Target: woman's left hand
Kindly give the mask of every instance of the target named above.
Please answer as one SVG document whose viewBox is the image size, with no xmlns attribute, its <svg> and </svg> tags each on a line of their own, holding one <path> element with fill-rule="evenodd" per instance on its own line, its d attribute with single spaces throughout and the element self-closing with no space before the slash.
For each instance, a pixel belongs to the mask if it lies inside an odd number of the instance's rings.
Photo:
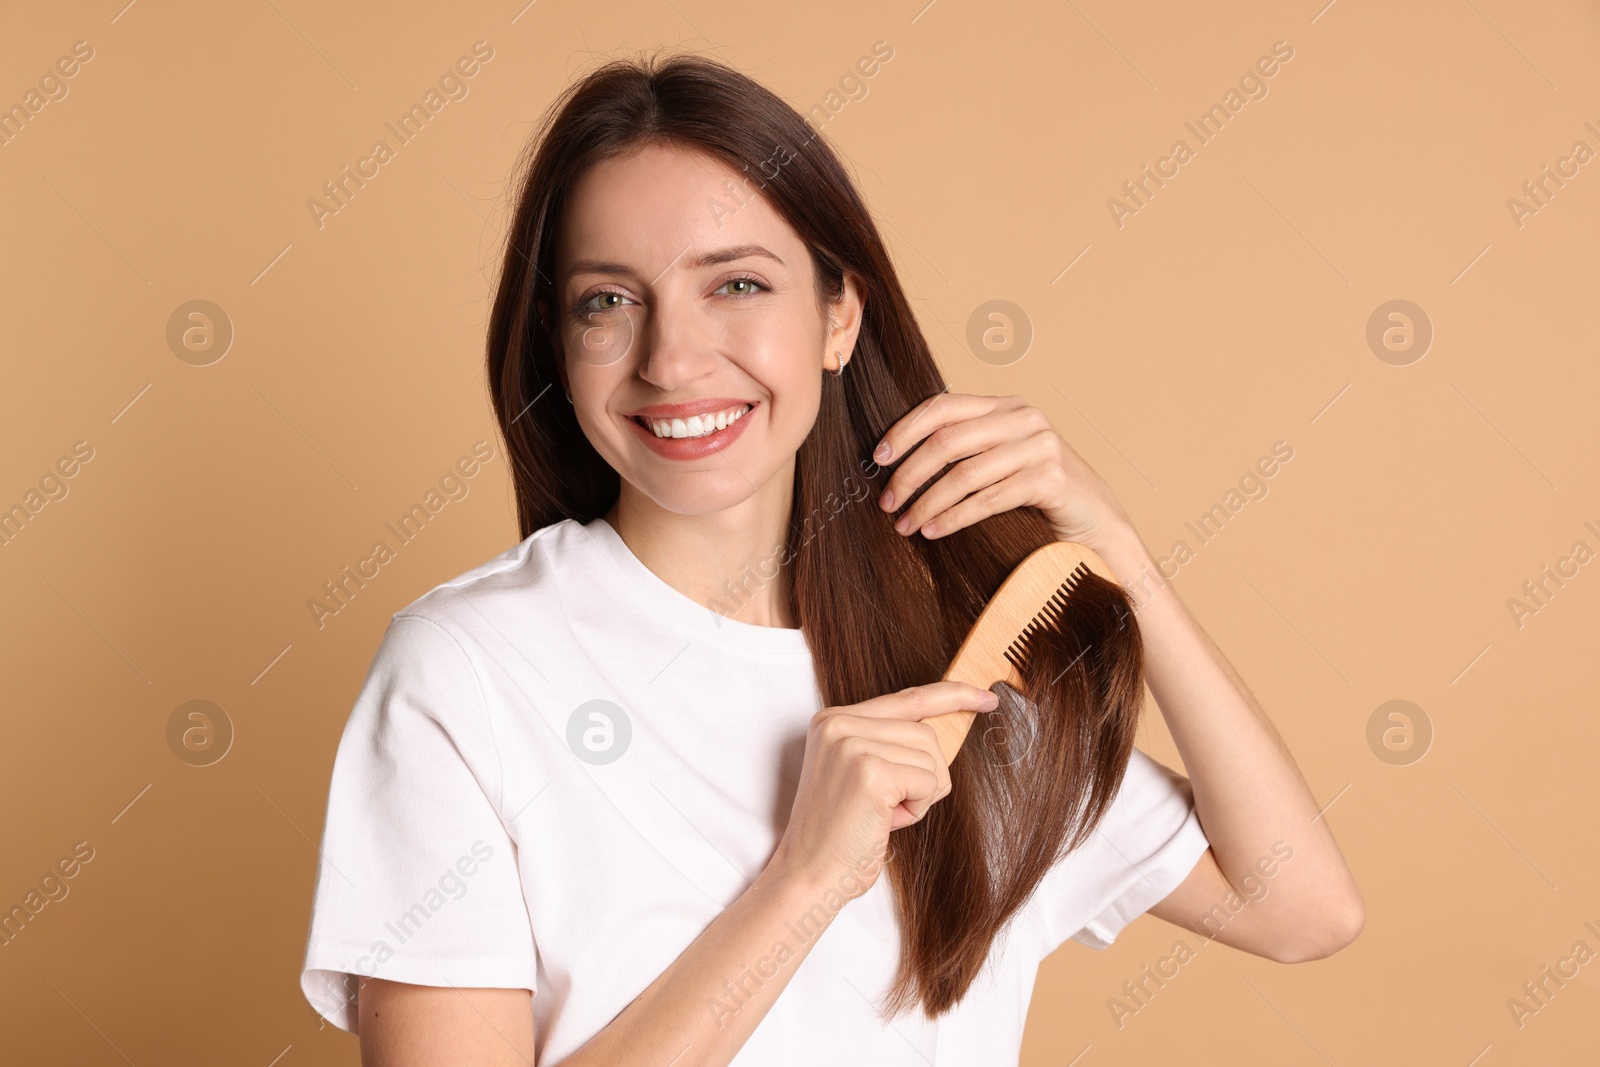
<svg viewBox="0 0 1600 1067">
<path fill-rule="evenodd" d="M 890 478 L 878 506 L 891 512 L 948 463 L 957 464 L 928 488 L 895 524 L 902 535 L 920 529 L 926 538 L 942 536 L 1000 512 L 1031 505 L 1043 512 L 1059 540 L 1077 542 L 1095 550 L 1134 531 L 1130 519 L 1107 484 L 1055 430 L 1045 414 L 1018 396 L 994 397 L 941 392 L 922 402 L 895 423 L 881 439 L 872 459 L 883 466 L 910 452 Z"/>
</svg>

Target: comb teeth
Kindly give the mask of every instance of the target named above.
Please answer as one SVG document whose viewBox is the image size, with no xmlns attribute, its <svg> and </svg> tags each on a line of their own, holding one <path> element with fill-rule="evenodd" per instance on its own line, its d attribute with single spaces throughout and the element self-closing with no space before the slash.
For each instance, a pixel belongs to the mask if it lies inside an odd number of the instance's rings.
<svg viewBox="0 0 1600 1067">
<path fill-rule="evenodd" d="M 1070 596 L 1080 582 L 1091 573 L 1087 565 L 1080 563 L 1059 586 L 1046 603 L 1005 651 L 1004 655 L 1020 675 L 1032 641 L 1044 628 L 1058 626 Z"/>
</svg>

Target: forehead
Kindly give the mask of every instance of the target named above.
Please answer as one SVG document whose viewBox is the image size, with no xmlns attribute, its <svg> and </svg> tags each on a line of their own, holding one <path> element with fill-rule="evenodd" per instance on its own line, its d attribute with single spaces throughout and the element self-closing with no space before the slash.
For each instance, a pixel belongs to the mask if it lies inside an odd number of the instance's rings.
<svg viewBox="0 0 1600 1067">
<path fill-rule="evenodd" d="M 709 251 L 737 244 L 761 244 L 779 255 L 793 270 L 803 259 L 804 244 L 785 220 L 758 193 L 760 177 L 750 177 L 705 152 L 654 143 L 604 161 L 586 170 L 567 201 L 557 247 L 557 269 L 564 274 L 572 259 L 596 257 L 634 265 L 652 276 L 686 251 Z"/>
</svg>

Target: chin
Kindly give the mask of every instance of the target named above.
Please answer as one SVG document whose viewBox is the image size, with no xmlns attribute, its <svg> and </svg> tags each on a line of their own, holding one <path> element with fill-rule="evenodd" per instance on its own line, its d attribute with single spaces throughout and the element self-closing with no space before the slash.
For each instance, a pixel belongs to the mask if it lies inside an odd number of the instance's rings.
<svg viewBox="0 0 1600 1067">
<path fill-rule="evenodd" d="M 673 478 L 662 480 L 671 484 L 642 484 L 637 481 L 630 482 L 662 510 L 679 515 L 701 515 L 718 513 L 740 505 L 755 495 L 756 491 L 745 479 L 731 469 L 723 471 L 684 472 Z"/>
</svg>

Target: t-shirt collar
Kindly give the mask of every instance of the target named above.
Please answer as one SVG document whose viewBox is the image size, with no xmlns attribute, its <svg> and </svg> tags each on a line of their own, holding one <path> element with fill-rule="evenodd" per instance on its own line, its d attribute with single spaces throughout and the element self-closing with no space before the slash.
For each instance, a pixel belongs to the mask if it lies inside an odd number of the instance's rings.
<svg viewBox="0 0 1600 1067">
<path fill-rule="evenodd" d="M 598 565 L 594 568 L 593 577 L 609 588 L 621 603 L 639 605 L 662 615 L 673 625 L 742 647 L 763 651 L 809 653 L 809 647 L 801 630 L 755 625 L 736 620 L 695 601 L 668 584 L 638 559 L 616 531 L 603 517 L 596 517 L 585 525 L 570 519 L 575 533 Z"/>
</svg>

